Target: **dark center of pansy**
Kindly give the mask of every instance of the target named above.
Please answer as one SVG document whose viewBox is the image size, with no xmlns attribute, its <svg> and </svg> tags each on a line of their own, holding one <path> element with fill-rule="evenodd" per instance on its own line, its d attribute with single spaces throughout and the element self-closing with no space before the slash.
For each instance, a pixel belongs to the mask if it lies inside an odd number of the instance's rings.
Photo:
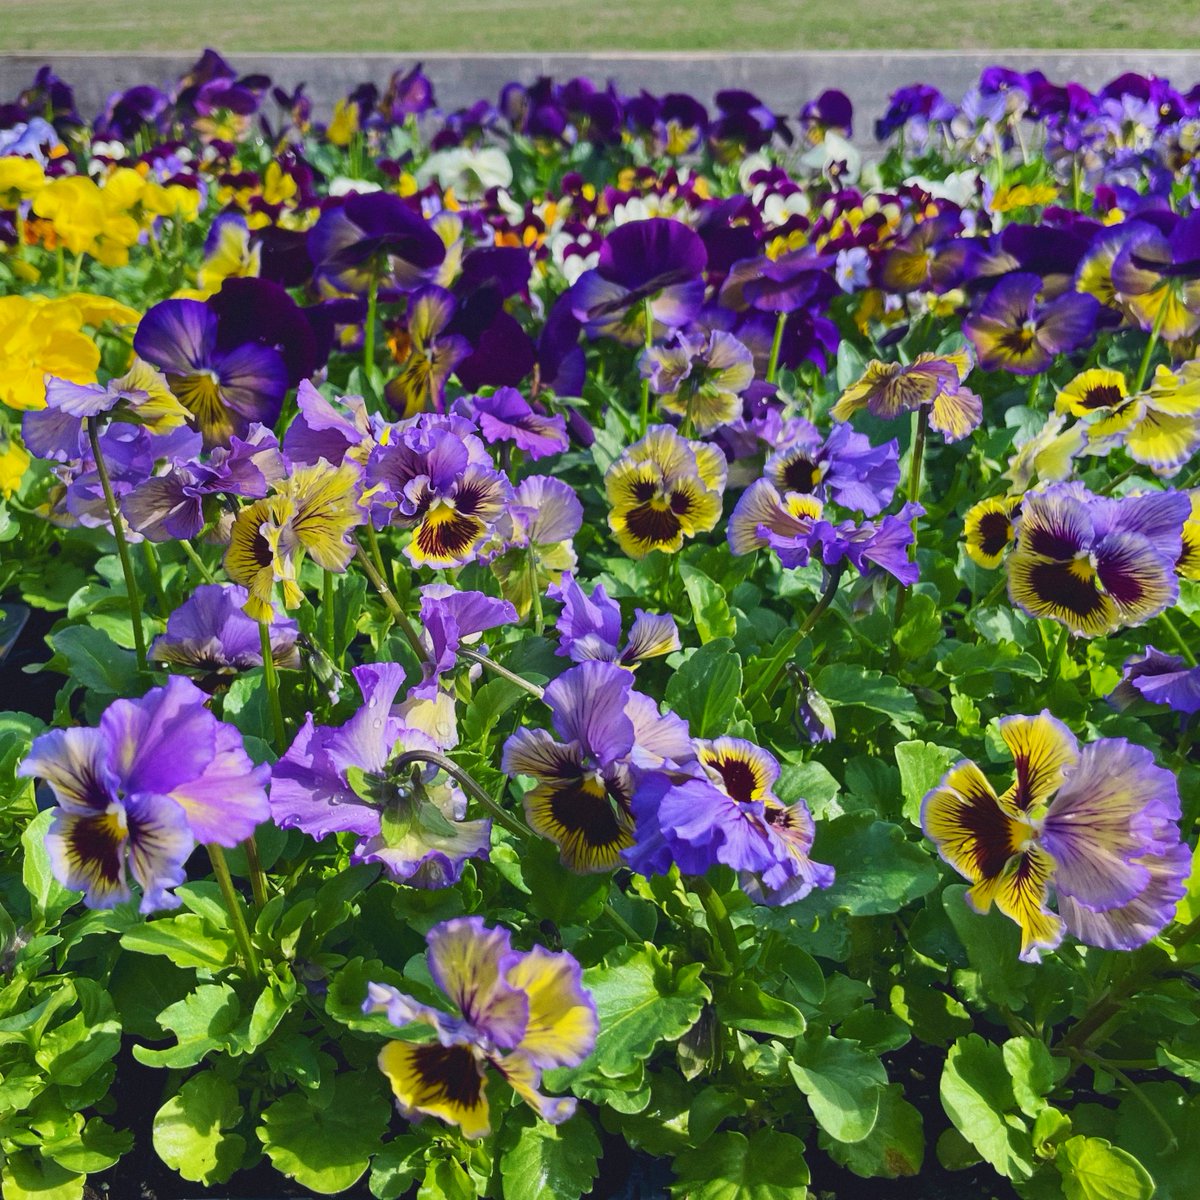
<svg viewBox="0 0 1200 1200">
<path fill-rule="evenodd" d="M 979 524 L 980 549 L 986 555 L 993 557 L 1000 554 L 1011 539 L 1012 523 L 1008 514 L 1003 512 L 990 512 L 983 515 Z"/>
<path fill-rule="evenodd" d="M 641 543 L 651 546 L 672 544 L 680 534 L 682 527 L 679 517 L 672 507 L 663 506 L 661 502 L 652 501 L 637 506 L 629 511 L 625 519 L 630 534 Z"/>
<path fill-rule="evenodd" d="M 1087 389 L 1081 401 L 1083 407 L 1089 410 L 1094 410 L 1117 407 L 1123 399 L 1119 388 L 1112 385 L 1102 385 Z"/>
<path fill-rule="evenodd" d="M 469 1047 L 462 1045 L 445 1046 L 434 1042 L 415 1047 L 412 1053 L 415 1067 L 429 1093 L 429 1099 L 438 1099 L 457 1107 L 472 1108 L 478 1104 L 482 1093 L 483 1081 L 475 1055 Z"/>
</svg>

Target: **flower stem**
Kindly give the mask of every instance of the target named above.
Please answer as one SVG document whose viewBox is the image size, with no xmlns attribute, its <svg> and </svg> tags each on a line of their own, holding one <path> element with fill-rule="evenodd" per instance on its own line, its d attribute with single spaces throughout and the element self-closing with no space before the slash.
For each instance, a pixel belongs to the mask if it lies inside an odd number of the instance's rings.
<svg viewBox="0 0 1200 1200">
<path fill-rule="evenodd" d="M 121 516 L 117 505 L 110 478 L 100 445 L 98 418 L 94 416 L 87 418 L 88 434 L 116 543 L 126 586 L 132 624 L 136 659 L 139 670 L 145 671 L 147 665 L 145 637 L 142 625 L 142 613 L 140 596 Z"/>
<path fill-rule="evenodd" d="M 188 539 L 179 539 L 178 543 L 190 561 L 200 574 L 206 583 L 211 584 L 215 582 L 215 578 L 196 550 Z"/>
<path fill-rule="evenodd" d="M 1060 630 L 1048 663 L 1046 686 L 1052 686 L 1060 679 L 1070 633 L 1070 629 L 1064 624 Z"/>
<path fill-rule="evenodd" d="M 435 766 L 453 778 L 483 807 L 488 811 L 497 822 L 516 836 L 526 840 L 535 836 L 532 830 L 522 821 L 499 806 L 493 798 L 466 772 L 445 755 L 435 750 L 416 750 L 404 752 L 394 758 L 389 765 L 389 769 L 398 772 L 408 765 L 422 762 Z"/>
<path fill-rule="evenodd" d="M 784 312 L 780 312 L 777 317 L 769 358 L 766 376 L 766 383 L 775 383 L 779 359 L 784 331 L 788 314 Z"/>
<path fill-rule="evenodd" d="M 241 844 L 246 856 L 248 869 L 252 892 L 256 911 L 261 911 L 267 901 L 266 878 L 253 834 Z"/>
<path fill-rule="evenodd" d="M 1159 311 L 1156 315 L 1138 370 L 1131 389 L 1131 395 L 1137 395 L 1143 388 L 1155 347 L 1156 347 L 1169 305 L 1165 302 L 1160 305 Z"/>
<path fill-rule="evenodd" d="M 151 580 L 152 585 L 159 607 L 160 612 L 165 616 L 170 612 L 170 605 L 165 592 L 160 564 L 154 545 L 150 540 L 144 539 L 141 544 L 144 557 Z"/>
<path fill-rule="evenodd" d="M 784 647 L 776 654 L 743 699 L 748 710 L 761 698 L 769 703 L 775 691 L 785 676 L 788 663 L 805 637 L 832 603 L 845 568 L 844 560 L 835 565 L 829 572 L 821 595 L 802 623 L 788 640 Z"/>
<path fill-rule="evenodd" d="M 525 679 L 484 654 L 478 652 L 465 647 L 460 646 L 457 652 L 458 656 L 480 665 L 495 674 L 506 679 L 537 699 L 542 699 L 545 691 L 539 686 Z"/>
<path fill-rule="evenodd" d="M 260 974 L 260 966 L 257 954 L 252 942 L 241 897 L 236 891 L 223 850 L 218 845 L 208 845 L 207 849 L 211 863 L 226 905 L 243 960 L 251 977 L 257 979 Z"/>
<path fill-rule="evenodd" d="M 916 412 L 910 458 L 907 488 L 907 500 L 912 503 L 918 502 L 921 490 L 923 470 L 923 462 L 927 438 L 930 406 L 922 404 Z M 897 594 L 892 623 L 894 634 L 899 630 L 907 600 L 911 588 L 901 583 Z M 915 558 L 917 546 L 917 519 L 914 515 L 911 522 L 913 538 L 909 551 L 910 560 Z M 897 648 L 893 641 L 892 653 L 893 657 Z"/>
<path fill-rule="evenodd" d="M 726 907 L 723 900 L 705 877 L 695 876 L 689 880 L 690 888 L 700 901 L 707 916 L 710 929 L 715 936 L 725 959 L 730 967 L 739 967 L 741 963 L 741 950 Z"/>
<path fill-rule="evenodd" d="M 639 437 L 645 436 L 648 427 L 649 417 L 649 404 L 650 382 L 648 376 L 642 380 L 639 413 Z M 643 302 L 644 336 L 644 348 L 647 353 L 652 348 L 653 337 L 653 326 L 654 322 L 650 299 L 646 298 Z"/>
<path fill-rule="evenodd" d="M 264 671 L 264 680 L 268 696 L 277 746 L 280 753 L 287 747 L 287 733 L 281 705 L 278 678 L 271 641 L 269 624 L 265 621 L 259 621 L 260 640 Z"/>
<path fill-rule="evenodd" d="M 544 619 L 542 597 L 538 575 L 538 558 L 536 549 L 532 543 L 529 548 L 528 572 L 531 597 L 531 606 L 533 630 L 535 636 L 541 636 L 544 630 Z"/>
<path fill-rule="evenodd" d="M 1160 620 L 1188 665 L 1193 668 L 1198 664 L 1195 654 L 1181 634 L 1178 627 L 1168 613 L 1165 611 L 1158 616 Z"/>
<path fill-rule="evenodd" d="M 415 628 L 393 594 L 382 573 L 360 543 L 355 541 L 356 555 L 368 578 L 380 596 L 393 619 L 420 660 L 424 661 L 428 657 Z"/>
<path fill-rule="evenodd" d="M 325 570 L 323 574 L 321 612 L 326 650 L 332 661 L 337 662 L 336 647 L 336 642 L 333 571 Z"/>
</svg>

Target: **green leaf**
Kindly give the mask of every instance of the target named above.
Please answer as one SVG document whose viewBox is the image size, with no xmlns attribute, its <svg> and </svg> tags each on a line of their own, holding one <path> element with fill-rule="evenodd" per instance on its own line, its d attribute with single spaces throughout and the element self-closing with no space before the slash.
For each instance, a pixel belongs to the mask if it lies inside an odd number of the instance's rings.
<svg viewBox="0 0 1200 1200">
<path fill-rule="evenodd" d="M 1044 1043 L 1039 1039 L 1028 1037 L 1015 1037 L 1005 1042 L 1002 1048 L 1003 1060 L 1009 1075 L 1017 1105 L 1027 1117 L 1036 1118 L 1046 1106 L 1046 1097 L 1066 1071 L 1068 1065 L 1065 1059 L 1053 1057 Z"/>
<path fill-rule="evenodd" d="M 50 665 L 90 691 L 117 696 L 139 695 L 144 689 L 144 685 L 139 686 L 139 676 L 135 655 L 130 651 L 121 649 L 106 633 L 86 625 L 71 625 L 49 635 L 47 640 L 56 653 Z"/>
<path fill-rule="evenodd" d="M 866 1138 L 854 1143 L 844 1143 L 822 1134 L 821 1143 L 834 1160 L 863 1178 L 895 1178 L 917 1176 L 920 1172 L 924 1156 L 924 1132 L 921 1113 L 903 1097 L 903 1088 L 897 1084 L 889 1084 L 881 1093 L 877 1121 Z"/>
<path fill-rule="evenodd" d="M 966 979 L 963 972 L 957 972 L 956 980 L 968 998 L 986 1006 L 1002 1005 L 1017 1009 L 1024 1005 L 1029 987 L 1035 982 L 1038 967 L 1019 961 L 1020 933 L 1017 924 L 995 909 L 986 914 L 979 913 L 966 902 L 968 887 L 956 884 L 946 887 L 942 895 L 942 905 L 964 948 L 975 979 Z"/>
<path fill-rule="evenodd" d="M 715 1004 L 721 1022 L 734 1028 L 784 1037 L 795 1037 L 803 1033 L 806 1026 L 805 1018 L 799 1009 L 790 1003 L 766 993 L 752 980 L 741 976 L 717 992 Z"/>
<path fill-rule="evenodd" d="M 522 877 L 530 892 L 528 905 L 536 915 L 547 918 L 559 926 L 588 924 L 599 916 L 609 895 L 610 879 L 608 875 L 581 875 L 562 866 L 557 847 L 546 839 L 538 839 L 522 849 L 521 858 Z"/>
<path fill-rule="evenodd" d="M 730 638 L 719 638 L 704 645 L 687 658 L 671 678 L 666 689 L 666 700 L 671 709 L 688 722 L 692 735 L 698 737 L 716 737 L 725 731 L 732 720 L 742 685 L 741 661 Z"/>
<path fill-rule="evenodd" d="M 109 980 L 108 989 L 116 1005 L 125 1032 L 148 1038 L 157 1038 L 162 1034 L 157 1018 L 164 1009 L 184 998 L 196 985 L 195 972 L 179 968 L 165 958 L 122 954 L 118 958 Z"/>
<path fill-rule="evenodd" d="M 372 1157 L 371 1170 L 368 1186 L 372 1196 L 379 1200 L 399 1200 L 423 1174 L 426 1166 L 424 1155 L 429 1143 L 410 1135 L 400 1135 L 387 1143 Z"/>
<path fill-rule="evenodd" d="M 910 597 L 902 624 L 894 633 L 894 642 L 905 660 L 910 662 L 920 659 L 940 643 L 944 637 L 941 612 L 933 597 L 921 592 L 913 592 Z"/>
<path fill-rule="evenodd" d="M 215 930 L 210 923 L 196 914 L 187 913 L 174 917 L 157 919 L 121 935 L 121 946 L 127 950 L 148 955 L 163 955 L 179 967 L 203 968 L 214 971 L 233 965 L 236 959 L 236 947 L 231 932 Z"/>
<path fill-rule="evenodd" d="M 4 1200 L 82 1200 L 85 1176 L 72 1172 L 28 1150 L 9 1154 L 0 1173 Z"/>
<path fill-rule="evenodd" d="M 736 622 L 730 611 L 724 591 L 707 575 L 690 564 L 681 563 L 680 573 L 692 610 L 693 621 L 702 643 L 708 643 L 721 638 L 732 638 L 736 631 Z"/>
<path fill-rule="evenodd" d="M 828 1036 L 820 1041 L 799 1041 L 788 1066 L 796 1084 L 805 1095 L 817 1121 L 830 1136 L 841 1142 L 854 1143 L 866 1138 L 876 1123 L 882 1091 L 887 1082 L 886 1072 L 878 1059 L 863 1052 L 856 1042 Z"/>
<path fill-rule="evenodd" d="M 1024 1180 L 1032 1174 L 1031 1138 L 1024 1122 L 1015 1115 L 1017 1103 L 1001 1050 L 975 1033 L 957 1040 L 948 1053 L 940 1085 L 943 1107 L 957 1130 L 999 1173 L 1011 1179 Z"/>
<path fill-rule="evenodd" d="M 584 986 L 590 990 L 598 1013 L 599 1031 L 593 1053 L 575 1073 L 616 1078 L 628 1075 L 661 1041 L 672 1041 L 683 1035 L 696 1021 L 711 992 L 701 978 L 702 964 L 689 964 L 677 970 L 667 963 L 661 951 L 649 944 L 621 946 L 583 974 Z"/>
<path fill-rule="evenodd" d="M 1150 1200 L 1155 1191 L 1154 1181 L 1143 1165 L 1136 1158 L 1101 1138 L 1076 1136 L 1066 1141 L 1058 1150 L 1055 1161 L 1062 1176 L 1062 1187 L 1067 1200 Z"/>
<path fill-rule="evenodd" d="M 153 1122 L 153 1143 L 155 1151 L 165 1164 L 187 1180 L 209 1185 L 226 1182 L 241 1164 L 246 1146 L 244 1138 L 231 1131 L 243 1114 L 235 1085 L 206 1070 L 188 1079 L 177 1094 L 158 1109 Z"/>
<path fill-rule="evenodd" d="M 804 1156 L 804 1144 L 795 1136 L 769 1129 L 759 1129 L 750 1138 L 733 1131 L 717 1133 L 702 1145 L 679 1155 L 673 1164 L 677 1179 L 670 1187 L 674 1200 L 795 1200 L 805 1194 L 810 1175 Z"/>
<path fill-rule="evenodd" d="M 854 917 L 894 913 L 912 901 L 929 893 L 937 886 L 940 876 L 935 861 L 923 845 L 908 841 L 900 826 L 878 820 L 874 813 L 862 811 L 847 814 L 819 825 L 813 855 L 814 860 L 835 866 L 836 878 L 832 887 L 814 892 L 794 906 L 796 914 L 827 913 L 843 908 Z"/>
<path fill-rule="evenodd" d="M 501 1180 L 505 1200 L 574 1200 L 590 1189 L 595 1178 L 601 1147 L 593 1127 L 585 1114 L 580 1113 L 564 1124 L 555 1126 L 539 1120 L 520 1129 L 516 1142 L 501 1155 Z"/>
<path fill-rule="evenodd" d="M 371 1155 L 376 1150 L 389 1121 L 390 1105 L 380 1091 L 375 1073 L 344 1072 L 319 1089 L 318 1095 L 291 1091 L 266 1108 L 256 1131 L 275 1169 L 304 1186 L 321 1194 L 332 1194 L 349 1188 L 367 1169 Z"/>
<path fill-rule="evenodd" d="M 48 810 L 38 814 L 26 827 L 21 836 L 21 843 L 24 856 L 22 864 L 22 881 L 33 902 L 33 917 L 35 928 L 42 929 L 52 925 L 79 898 L 77 893 L 62 886 L 54 877 L 45 843 L 47 831 L 54 818 L 54 810 Z"/>
<path fill-rule="evenodd" d="M 161 1027 L 177 1037 L 177 1045 L 166 1049 L 154 1050 L 139 1046 L 133 1048 L 134 1057 L 146 1065 L 173 1067 L 191 1066 L 199 1062 L 212 1050 L 233 1048 L 235 1042 L 234 1031 L 242 1014 L 237 997 L 232 987 L 223 983 L 202 985 L 183 999 L 164 1010 L 158 1018 Z"/>
<path fill-rule="evenodd" d="M 921 717 L 920 709 L 911 692 L 892 677 L 884 675 L 879 671 L 845 663 L 833 663 L 823 668 L 814 680 L 814 686 L 832 706 L 857 706 L 887 715 L 899 729 Z"/>
<path fill-rule="evenodd" d="M 926 794 L 937 785 L 951 764 L 959 758 L 958 752 L 932 743 L 918 740 L 898 743 L 895 749 L 895 756 L 900 776 L 904 817 L 915 825 L 919 825 L 921 804 Z"/>
</svg>

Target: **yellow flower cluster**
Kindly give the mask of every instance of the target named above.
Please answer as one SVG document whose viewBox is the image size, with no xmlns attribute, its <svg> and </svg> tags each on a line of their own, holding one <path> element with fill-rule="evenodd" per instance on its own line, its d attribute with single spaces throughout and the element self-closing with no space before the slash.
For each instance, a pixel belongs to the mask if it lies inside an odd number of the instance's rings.
<svg viewBox="0 0 1200 1200">
<path fill-rule="evenodd" d="M 110 298 L 82 293 L 72 293 L 55 299 L 35 294 L 0 296 L 0 401 L 16 410 L 42 409 L 45 405 L 45 376 L 49 374 L 78 383 L 94 383 L 101 353 L 88 329 L 99 329 L 102 325 L 135 326 L 141 315 L 135 310 Z"/>
</svg>

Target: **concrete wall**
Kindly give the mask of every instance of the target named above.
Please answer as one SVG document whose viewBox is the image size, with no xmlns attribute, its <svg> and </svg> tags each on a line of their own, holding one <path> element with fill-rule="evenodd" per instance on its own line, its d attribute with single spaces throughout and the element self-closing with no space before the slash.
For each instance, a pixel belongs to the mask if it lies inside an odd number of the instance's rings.
<svg viewBox="0 0 1200 1200">
<path fill-rule="evenodd" d="M 484 97 L 493 99 L 508 80 L 530 81 L 543 73 L 562 79 L 578 74 L 615 82 L 621 90 L 687 91 L 706 101 L 720 88 L 741 87 L 754 91 L 779 112 L 791 114 L 827 87 L 837 87 L 851 95 L 857 116 L 856 141 L 871 142 L 873 122 L 895 88 L 917 81 L 933 83 L 956 101 L 984 67 L 999 62 L 1019 70 L 1040 69 L 1055 82 L 1077 81 L 1093 88 L 1128 70 L 1167 77 L 1184 90 L 1200 81 L 1200 52 L 1113 51 L 944 51 L 759 53 L 615 53 L 539 55 L 427 53 L 423 54 L 240 54 L 229 58 L 241 73 L 266 73 L 285 87 L 305 81 L 322 117 L 337 99 L 366 78 L 382 84 L 394 70 L 421 59 L 434 83 L 440 106 L 453 109 Z M 138 83 L 166 84 L 179 76 L 195 60 L 195 54 L 124 54 L 56 53 L 51 58 L 58 73 L 75 87 L 78 105 L 86 115 L 99 110 L 109 92 Z M 27 85 L 37 67 L 48 59 L 42 54 L 0 54 L 0 99 L 8 98 Z"/>
</svg>

